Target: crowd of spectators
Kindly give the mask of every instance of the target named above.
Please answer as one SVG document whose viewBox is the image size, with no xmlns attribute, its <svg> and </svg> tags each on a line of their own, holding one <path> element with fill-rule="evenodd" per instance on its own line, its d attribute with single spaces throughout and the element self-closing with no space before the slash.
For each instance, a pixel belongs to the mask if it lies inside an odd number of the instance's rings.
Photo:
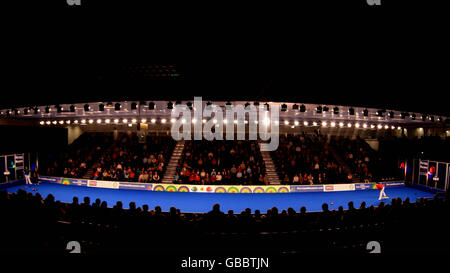
<svg viewBox="0 0 450 273">
<path fill-rule="evenodd" d="M 39 172 L 43 175 L 56 176 L 60 176 L 72 178 L 79 178 L 86 174 L 89 166 L 95 162 L 103 151 L 112 143 L 112 133 L 84 133 L 70 145 L 68 145 L 64 151 L 60 151 L 56 153 L 41 153 L 39 157 Z"/>
<path fill-rule="evenodd" d="M 72 203 L 64 203 L 55 200 L 51 194 L 44 199 L 39 193 L 33 194 L 20 189 L 17 193 L 0 192 L 0 216 L 2 220 L 2 228 L 9 232 L 1 246 L 9 251 L 20 250 L 52 250 L 63 251 L 68 240 L 77 240 L 82 243 L 84 251 L 112 251 L 127 248 L 136 249 L 140 247 L 157 251 L 172 251 L 176 248 L 215 248 L 230 247 L 236 249 L 248 247 L 278 249 L 302 250 L 310 251 L 316 247 L 326 251 L 332 249 L 342 250 L 362 241 L 364 249 L 369 240 L 378 240 L 383 243 L 384 251 L 390 247 L 396 247 L 400 249 L 447 246 L 439 240 L 445 240 L 449 226 L 445 218 L 449 210 L 448 194 L 444 198 L 420 199 L 416 202 L 412 202 L 408 199 L 392 198 L 391 204 L 380 202 L 378 206 L 367 206 L 363 201 L 358 208 L 350 201 L 346 210 L 341 206 L 336 210 L 330 210 L 327 204 L 323 204 L 321 212 L 308 212 L 304 206 L 297 211 L 293 208 L 280 211 L 275 207 L 264 212 L 247 210 L 236 212 L 231 210 L 226 213 L 220 211 L 220 207 L 217 203 L 209 213 L 184 213 L 172 206 L 168 212 L 163 212 L 161 207 L 157 206 L 151 210 L 146 204 L 138 208 L 134 202 L 129 203 L 129 209 L 124 209 L 120 200 L 111 209 L 105 201 L 97 199 L 93 202 L 86 196 L 82 202 L 75 196 Z M 429 240 L 425 233 L 432 230 L 438 240 Z M 32 230 L 34 236 L 23 236 Z M 429 245 L 435 241 L 436 245 Z M 268 239 L 267 232 L 271 234 Z"/>
<path fill-rule="evenodd" d="M 187 141 L 181 157 L 176 168 L 176 173 L 173 179 L 174 183 L 182 183 L 212 185 L 216 184 L 235 185 L 261 185 L 268 184 L 268 179 L 265 164 L 256 141 L 212 141 L 202 140 L 200 141 Z"/>
<path fill-rule="evenodd" d="M 139 136 L 135 133 L 121 133 L 111 147 L 100 156 L 98 163 L 94 166 L 91 179 L 97 180 L 126 181 L 148 183 L 156 183 L 160 182 L 168 161 L 175 145 L 175 141 L 170 136 L 147 136 L 145 141 L 140 141 Z"/>
<path fill-rule="evenodd" d="M 309 135 L 305 133 L 299 135 L 286 135 L 280 136 L 279 148 L 275 151 L 271 152 L 272 159 L 276 166 L 279 175 L 282 180 L 283 184 L 299 185 L 322 184 L 338 183 L 347 181 L 347 174 L 341 165 L 337 161 L 327 147 L 327 138 L 319 134 Z"/>
</svg>

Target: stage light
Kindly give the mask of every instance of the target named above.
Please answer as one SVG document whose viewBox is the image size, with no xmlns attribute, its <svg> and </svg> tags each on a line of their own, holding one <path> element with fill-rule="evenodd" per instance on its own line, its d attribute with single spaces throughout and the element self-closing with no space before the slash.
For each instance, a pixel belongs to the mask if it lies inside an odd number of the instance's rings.
<svg viewBox="0 0 450 273">
<path fill-rule="evenodd" d="M 284 112 L 287 110 L 287 105 L 286 104 L 282 104 L 281 107 L 281 111 Z"/>
<path fill-rule="evenodd" d="M 253 122 L 256 124 L 258 124 L 258 121 L 256 120 Z"/>
<path fill-rule="evenodd" d="M 49 125 L 52 123 L 50 121 L 46 121 L 46 124 Z"/>
<path fill-rule="evenodd" d="M 378 124 L 377 127 L 378 129 L 382 129 L 382 125 L 380 124 Z"/>
<path fill-rule="evenodd" d="M 131 102 L 131 110 L 136 110 L 137 108 L 137 103 L 133 102 L 132 104 Z"/>
<path fill-rule="evenodd" d="M 317 126 L 317 122 L 313 122 L 313 126 Z"/>
<path fill-rule="evenodd" d="M 376 127 L 374 126 L 376 125 L 372 124 L 370 126 L 372 129 Z"/>
<path fill-rule="evenodd" d="M 395 113 L 392 111 L 389 112 L 389 117 L 392 118 L 396 117 L 395 116 Z"/>
<path fill-rule="evenodd" d="M 344 125 L 344 123 L 343 122 L 339 122 L 339 127 L 343 127 Z"/>
<path fill-rule="evenodd" d="M 116 124 L 119 123 L 119 119 L 114 119 L 114 123 Z"/>
<path fill-rule="evenodd" d="M 85 124 L 87 122 L 85 121 L 87 120 L 83 119 L 81 121 L 82 124 Z"/>
<path fill-rule="evenodd" d="M 206 123 L 206 119 L 203 119 L 202 122 L 204 125 Z"/>
<path fill-rule="evenodd" d="M 340 114 L 339 113 L 339 108 L 338 107 L 334 107 L 333 109 L 333 113 L 336 115 Z"/>
<path fill-rule="evenodd" d="M 74 120 L 74 124 L 78 124 L 78 120 Z"/>
<path fill-rule="evenodd" d="M 46 107 L 45 108 L 45 113 L 47 113 L 47 115 L 50 111 L 50 107 L 48 106 Z"/>
<path fill-rule="evenodd" d="M 354 108 L 350 107 L 352 108 L 349 108 L 348 113 L 349 111 L 349 115 L 354 115 L 355 113 L 355 112 Z"/>
<path fill-rule="evenodd" d="M 299 125 L 299 122 L 298 121 L 294 121 L 294 125 L 297 126 Z M 306 124 L 305 123 L 305 125 L 306 125 Z"/>
<path fill-rule="evenodd" d="M 395 126 L 391 126 L 391 129 L 394 130 L 395 128 Z"/>
<path fill-rule="evenodd" d="M 213 123 L 216 124 L 217 124 L 217 119 L 213 119 Z"/>
<path fill-rule="evenodd" d="M 99 107 L 99 111 L 104 111 L 104 104 L 100 104 Z"/>
<path fill-rule="evenodd" d="M 97 119 L 97 124 L 101 124 L 102 122 L 102 120 L 101 119 Z"/>
<path fill-rule="evenodd" d="M 168 102 L 167 105 L 167 109 L 173 109 L 173 103 L 172 102 Z"/>
<path fill-rule="evenodd" d="M 360 128 L 360 124 L 358 123 L 356 123 L 355 126 L 356 128 Z"/>
<path fill-rule="evenodd" d="M 89 121 L 89 124 L 91 124 L 95 121 L 93 119 L 89 119 L 88 123 Z"/>
<path fill-rule="evenodd" d="M 87 104 L 85 104 L 84 107 L 84 111 L 87 112 L 90 110 L 90 106 Z"/>
<path fill-rule="evenodd" d="M 150 102 L 148 107 L 150 111 L 151 110 L 154 110 L 155 108 L 155 103 L 154 102 Z"/>
<path fill-rule="evenodd" d="M 114 107 L 115 109 L 115 111 L 120 111 L 121 109 L 121 104 L 120 103 L 116 103 Z"/>
<path fill-rule="evenodd" d="M 66 120 L 66 124 L 70 124 L 72 122 L 70 120 Z"/>
<path fill-rule="evenodd" d="M 224 119 L 223 122 L 225 124 L 227 124 L 227 119 Z"/>
<path fill-rule="evenodd" d="M 141 121 L 141 123 L 146 123 L 147 121 L 147 119 L 146 118 L 142 118 Z M 155 119 L 153 119 L 152 118 L 152 123 L 155 123 L 153 121 L 155 121 Z"/>
<path fill-rule="evenodd" d="M 384 128 L 387 129 L 390 127 L 387 125 L 385 125 Z"/>
<path fill-rule="evenodd" d="M 289 125 L 289 121 L 287 120 L 285 120 L 284 123 L 285 125 Z"/>
<path fill-rule="evenodd" d="M 336 125 L 336 123 L 334 121 L 330 123 L 331 127 L 335 127 Z"/>
<path fill-rule="evenodd" d="M 325 121 L 323 121 L 321 125 L 324 127 L 328 126 L 327 125 L 327 122 Z"/>
<path fill-rule="evenodd" d="M 322 107 L 321 106 L 317 106 L 316 111 L 316 113 L 320 114 L 321 112 L 322 114 Z"/>
<path fill-rule="evenodd" d="M 40 121 L 40 125 L 44 125 L 46 123 L 44 121 Z"/>
<path fill-rule="evenodd" d="M 367 128 L 368 127 L 367 123 L 364 123 L 363 126 L 363 128 Z"/>
<path fill-rule="evenodd" d="M 399 130 L 403 129 L 399 126 L 396 128 Z"/>
<path fill-rule="evenodd" d="M 57 123 L 56 119 L 55 121 L 52 121 L 52 124 L 56 125 Z"/>
<path fill-rule="evenodd" d="M 353 124 L 349 123 L 347 125 L 348 128 L 352 127 L 352 125 Z"/>
<path fill-rule="evenodd" d="M 132 127 L 132 124 L 130 123 L 127 125 L 130 127 Z"/>
<path fill-rule="evenodd" d="M 369 113 L 367 109 L 364 109 L 363 112 L 363 116 L 368 116 Z"/>
<path fill-rule="evenodd" d="M 300 107 L 300 112 L 306 112 L 306 108 L 305 105 L 302 104 Z"/>
<path fill-rule="evenodd" d="M 298 110 L 299 108 L 300 107 L 296 104 L 295 104 L 292 106 L 292 110 Z"/>
<path fill-rule="evenodd" d="M 110 123 L 110 119 L 105 119 L 105 123 L 108 124 Z"/>
<path fill-rule="evenodd" d="M 64 122 L 65 121 L 61 120 L 57 122 L 60 124 L 63 124 Z"/>
<path fill-rule="evenodd" d="M 161 123 L 164 124 L 165 124 L 167 120 L 165 119 L 161 119 Z"/>
<path fill-rule="evenodd" d="M 236 124 L 238 123 L 238 120 L 234 120 L 233 123 Z"/>
<path fill-rule="evenodd" d="M 123 119 L 122 122 L 124 123 L 128 123 L 128 119 Z"/>
<path fill-rule="evenodd" d="M 132 119 L 132 123 L 136 123 L 138 121 L 136 119 Z"/>
<path fill-rule="evenodd" d="M 197 121 L 194 117 L 191 121 L 192 124 L 196 124 Z"/>
<path fill-rule="evenodd" d="M 171 119 L 170 120 L 171 123 L 175 123 L 176 120 L 173 118 Z"/>
</svg>

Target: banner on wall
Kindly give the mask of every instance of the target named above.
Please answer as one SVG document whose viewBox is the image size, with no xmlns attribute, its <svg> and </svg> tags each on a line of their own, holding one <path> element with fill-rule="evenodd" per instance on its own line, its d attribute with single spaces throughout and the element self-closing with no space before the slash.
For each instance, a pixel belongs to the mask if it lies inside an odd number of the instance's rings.
<svg viewBox="0 0 450 273">
<path fill-rule="evenodd" d="M 176 184 L 157 184 L 145 183 L 123 182 L 112 181 L 90 180 L 69 178 L 49 177 L 41 176 L 40 181 L 45 182 L 56 183 L 66 185 L 71 185 L 93 187 L 101 188 L 120 189 L 142 190 L 153 191 L 176 192 L 211 193 L 273 193 L 306 192 L 318 192 L 367 190 L 375 188 L 375 183 L 339 184 L 321 185 L 300 185 L 290 186 L 278 185 L 248 186 L 244 185 L 240 186 L 230 185 L 198 185 Z M 404 182 L 399 181 L 394 181 L 390 182 L 381 182 L 388 187 L 404 186 Z"/>
<path fill-rule="evenodd" d="M 422 175 L 427 175 L 428 173 L 429 161 L 424 161 L 420 160 L 419 169 L 419 174 Z"/>
</svg>

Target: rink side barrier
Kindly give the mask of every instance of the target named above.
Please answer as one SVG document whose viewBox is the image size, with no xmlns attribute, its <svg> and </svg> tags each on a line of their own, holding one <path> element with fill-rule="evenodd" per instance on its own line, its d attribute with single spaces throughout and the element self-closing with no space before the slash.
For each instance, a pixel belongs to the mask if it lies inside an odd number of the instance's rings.
<svg viewBox="0 0 450 273">
<path fill-rule="evenodd" d="M 155 191 L 178 192 L 209 193 L 287 193 L 310 192 L 322 192 L 345 191 L 368 190 L 376 189 L 375 183 L 334 184 L 318 185 L 280 185 L 250 186 L 244 185 L 240 186 L 234 185 L 199 185 L 177 184 L 167 184 L 145 183 L 110 181 L 57 177 L 40 176 L 40 182 L 57 183 L 55 184 L 69 185 L 115 189 L 140 190 Z M 381 182 L 388 187 L 397 187 L 405 185 L 404 181 L 393 181 L 389 182 Z"/>
</svg>

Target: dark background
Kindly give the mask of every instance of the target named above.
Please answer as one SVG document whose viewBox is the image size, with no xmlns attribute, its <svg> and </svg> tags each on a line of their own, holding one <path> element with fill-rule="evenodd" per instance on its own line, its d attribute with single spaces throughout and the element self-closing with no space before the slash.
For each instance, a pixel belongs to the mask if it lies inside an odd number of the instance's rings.
<svg viewBox="0 0 450 273">
<path fill-rule="evenodd" d="M 445 93 L 449 90 L 448 75 L 448 43 L 443 1 L 394 1 L 382 0 L 382 6 L 368 6 L 365 0 L 301 1 L 297 3 L 285 2 L 237 1 L 203 1 L 192 3 L 170 1 L 142 4 L 149 1 L 121 1 L 81 0 L 81 6 L 68 6 L 64 0 L 50 1 L 9 1 L 5 3 L 2 36 L 1 108 L 25 105 L 38 105 L 93 101 L 177 99 L 192 99 L 197 96 L 213 100 L 267 100 L 309 103 L 352 105 L 450 115 Z M 180 76 L 172 79 L 136 76 L 127 67 L 144 67 L 156 64 L 173 64 Z"/>
</svg>

